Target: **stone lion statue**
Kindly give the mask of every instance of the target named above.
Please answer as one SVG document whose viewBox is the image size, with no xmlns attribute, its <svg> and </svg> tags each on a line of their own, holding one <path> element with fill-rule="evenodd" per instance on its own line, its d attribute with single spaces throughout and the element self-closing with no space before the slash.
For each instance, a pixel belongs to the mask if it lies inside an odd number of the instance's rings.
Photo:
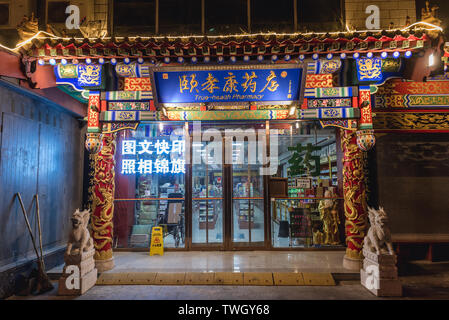
<svg viewBox="0 0 449 320">
<path fill-rule="evenodd" d="M 388 217 L 383 208 L 381 206 L 378 211 L 373 208 L 368 208 L 368 214 L 370 223 L 370 227 L 364 240 L 363 251 L 373 252 L 377 254 L 388 254 L 393 255 L 394 253 L 392 244 L 390 231 L 388 225 Z"/>
<path fill-rule="evenodd" d="M 93 241 L 90 235 L 89 231 L 87 227 L 89 222 L 90 214 L 90 210 L 86 210 L 80 211 L 78 208 L 73 214 L 71 219 L 72 225 L 72 229 L 70 233 L 66 251 L 66 255 L 76 255 L 91 250 L 93 247 Z"/>
</svg>

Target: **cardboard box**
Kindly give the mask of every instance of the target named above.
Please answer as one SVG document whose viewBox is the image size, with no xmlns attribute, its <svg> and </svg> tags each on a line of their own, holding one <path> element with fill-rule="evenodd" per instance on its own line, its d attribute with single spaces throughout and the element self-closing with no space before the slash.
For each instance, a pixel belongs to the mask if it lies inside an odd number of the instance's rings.
<svg viewBox="0 0 449 320">
<path fill-rule="evenodd" d="M 334 186 L 330 187 L 328 189 L 333 195 L 335 198 L 337 195 L 337 188 Z"/>
<path fill-rule="evenodd" d="M 317 187 L 316 190 L 316 197 L 319 198 L 323 198 L 324 196 L 324 188 L 322 187 Z"/>
<path fill-rule="evenodd" d="M 330 187 L 331 185 L 331 181 L 328 179 L 324 180 L 322 180 L 322 186 L 325 187 Z"/>
<path fill-rule="evenodd" d="M 177 224 L 179 221 L 179 216 L 181 213 L 182 207 L 182 203 L 170 203 L 168 209 L 168 216 L 167 223 L 170 224 Z"/>
</svg>

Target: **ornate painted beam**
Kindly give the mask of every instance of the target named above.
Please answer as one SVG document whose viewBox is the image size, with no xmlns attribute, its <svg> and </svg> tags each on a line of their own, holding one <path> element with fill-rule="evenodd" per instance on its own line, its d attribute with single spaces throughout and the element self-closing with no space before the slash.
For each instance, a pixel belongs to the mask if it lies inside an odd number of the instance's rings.
<svg viewBox="0 0 449 320">
<path fill-rule="evenodd" d="M 358 87 L 331 87 L 329 88 L 306 88 L 304 93 L 304 97 L 307 98 L 335 98 L 354 97 L 358 96 Z"/>
</svg>

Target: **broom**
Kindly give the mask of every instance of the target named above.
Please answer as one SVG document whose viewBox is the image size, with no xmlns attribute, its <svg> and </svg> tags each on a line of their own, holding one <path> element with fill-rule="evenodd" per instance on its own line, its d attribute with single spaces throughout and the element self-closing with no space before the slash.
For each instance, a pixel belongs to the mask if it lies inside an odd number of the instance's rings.
<svg viewBox="0 0 449 320">
<path fill-rule="evenodd" d="M 38 251 L 36 245 L 35 239 L 33 234 L 31 228 L 22 199 L 20 193 L 16 193 L 19 200 L 25 220 L 28 230 L 30 234 L 35 252 L 37 257 L 38 263 L 37 285 L 36 289 L 38 294 L 44 293 L 49 291 L 54 288 L 49 279 L 47 274 L 45 273 L 43 260 L 43 256 L 40 256 Z M 42 240 L 41 235 L 39 210 L 39 206 L 37 203 L 37 208 L 38 226 L 40 239 L 41 255 L 42 255 Z M 38 202 L 37 194 L 36 199 Z"/>
</svg>

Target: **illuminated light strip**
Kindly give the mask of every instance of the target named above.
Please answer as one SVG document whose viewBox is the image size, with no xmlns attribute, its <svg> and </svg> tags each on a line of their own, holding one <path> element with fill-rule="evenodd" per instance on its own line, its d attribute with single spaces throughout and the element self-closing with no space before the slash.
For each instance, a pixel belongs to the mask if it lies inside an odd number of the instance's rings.
<svg viewBox="0 0 449 320">
<path fill-rule="evenodd" d="M 123 198 L 121 199 L 114 199 L 114 201 L 159 201 L 176 200 L 185 200 L 185 198 Z"/>
<path fill-rule="evenodd" d="M 2 48 L 12 53 L 17 54 L 14 50 L 15 49 L 12 49 L 0 44 L 0 48 Z"/>
<path fill-rule="evenodd" d="M 266 36 L 267 37 L 274 35 L 284 36 L 317 35 L 337 35 L 343 32 L 341 31 L 336 31 L 334 32 L 328 32 L 288 33 L 278 33 L 274 32 L 270 33 L 263 33 L 224 35 L 208 36 L 209 39 L 236 38 Z M 72 41 L 70 40 L 83 41 L 85 38 L 60 37 L 45 31 L 39 31 L 30 38 L 17 44 L 15 48 L 9 48 L 0 44 L 1 47 L 11 51 L 16 51 L 34 39 L 48 39 L 48 37 L 39 37 L 42 33 L 54 39 Z M 179 36 L 174 36 L 169 35 L 165 36 L 155 36 L 151 37 L 147 36 L 132 36 L 127 39 L 134 39 L 141 38 L 142 40 L 171 38 L 176 39 L 178 38 L 183 39 L 189 39 L 194 38 L 203 39 L 205 35 Z M 405 31 L 414 26 L 419 24 L 428 26 L 432 28 L 432 29 L 421 28 L 428 31 L 438 30 L 442 32 L 442 28 L 426 22 L 417 22 L 403 29 L 395 29 L 387 30 L 392 32 L 397 31 Z M 348 33 L 359 32 L 357 33 L 377 32 L 381 32 L 385 30 L 378 29 L 380 30 L 361 30 L 347 31 Z M 113 38 L 102 36 L 102 40 L 110 40 Z M 125 39 L 125 37 L 114 37 L 119 41 Z M 97 40 L 99 37 L 90 37 L 89 40 Z"/>
<path fill-rule="evenodd" d="M 286 198 L 273 198 L 276 200 L 291 200 L 289 199 L 298 200 L 316 200 L 327 199 L 344 200 L 344 198 L 340 197 L 319 197 L 321 198 L 313 197 L 290 197 Z"/>
<path fill-rule="evenodd" d="M 120 198 L 118 199 L 114 199 L 114 201 L 154 201 L 181 200 L 185 200 L 185 198 Z M 197 201 L 218 200 L 222 200 L 225 198 L 221 197 L 202 197 L 198 198 L 192 198 L 192 200 Z M 234 197 L 231 199 L 238 200 L 262 200 L 265 198 L 261 197 Z M 296 199 L 318 199 L 316 198 L 293 198 Z M 324 199 L 344 199 L 342 198 L 321 198 Z M 280 198 L 278 199 L 286 200 L 285 198 Z M 287 200 L 290 199 L 294 199 L 292 198 L 288 198 Z"/>
<path fill-rule="evenodd" d="M 420 22 L 416 22 L 402 29 L 399 30 L 402 31 L 406 31 L 416 25 L 426 25 L 432 28 L 434 29 L 424 29 L 430 31 L 436 30 L 443 31 L 443 28 L 442 28 L 438 26 L 427 22 L 421 21 Z"/>
<path fill-rule="evenodd" d="M 19 49 L 26 44 L 37 38 L 41 34 L 45 34 L 51 37 L 52 38 L 56 39 L 60 39 L 60 37 L 58 37 L 52 34 L 45 31 L 38 31 L 37 33 L 30 38 L 22 42 L 18 43 L 14 49 L 11 50 L 17 50 Z M 43 38 L 46 39 L 48 38 Z"/>
</svg>

